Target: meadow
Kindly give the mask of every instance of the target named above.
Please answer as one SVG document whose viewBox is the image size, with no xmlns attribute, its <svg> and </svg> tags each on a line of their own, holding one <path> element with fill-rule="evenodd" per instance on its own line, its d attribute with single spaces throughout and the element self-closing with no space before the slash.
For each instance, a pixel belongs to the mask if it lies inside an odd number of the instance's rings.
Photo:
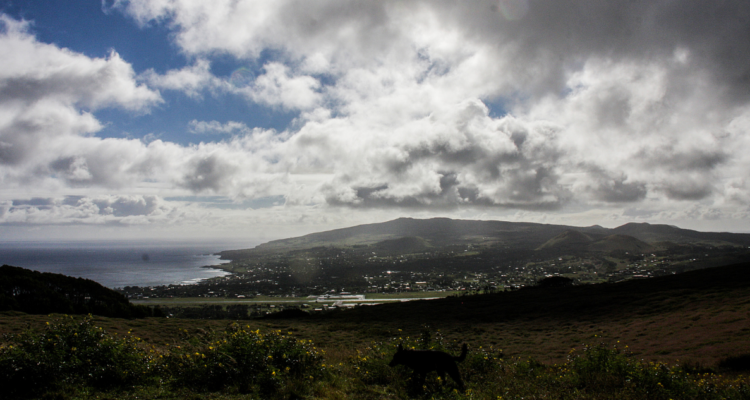
<svg viewBox="0 0 750 400">
<path fill-rule="evenodd" d="M 750 289 L 747 263 L 659 278 L 613 284 L 527 290 L 370 306 L 291 319 L 193 320 L 174 318 L 125 319 L 94 316 L 33 315 L 16 312 L 0 312 L 0 386 L 18 390 L 4 393 L 9 398 L 106 399 L 134 398 L 279 399 L 700 399 L 750 399 Z M 433 372 L 422 387 L 416 387 L 408 368 L 387 366 L 397 346 L 441 349 L 457 356 L 463 342 L 469 344 L 468 358 L 459 365 L 467 390 L 461 393 L 450 378 L 442 383 Z"/>
<path fill-rule="evenodd" d="M 714 365 L 674 361 L 649 361 L 635 354 L 627 345 L 596 334 L 577 346 L 567 349 L 563 358 L 552 362 L 542 362 L 539 357 L 514 355 L 496 346 L 472 346 L 467 359 L 459 365 L 467 389 L 462 393 L 449 378 L 444 382 L 434 374 L 419 388 L 406 367 L 391 368 L 387 365 L 399 344 L 415 349 L 440 349 L 456 355 L 461 344 L 438 330 L 424 328 L 413 335 L 397 328 L 395 335 L 378 340 L 355 342 L 337 340 L 321 347 L 307 337 L 301 326 L 214 321 L 196 326 L 185 321 L 148 319 L 137 321 L 55 315 L 31 318 L 29 327 L 5 337 L 0 353 L 0 381 L 8 398 L 113 399 L 159 398 L 166 399 L 189 398 L 224 399 L 247 398 L 272 399 L 400 399 L 413 398 L 436 399 L 678 399 L 750 399 L 750 376 L 738 372 L 748 364 L 742 357 L 729 357 Z M 3 327 L 8 328 L 10 319 L 28 316 L 3 315 Z M 339 327 L 329 326 L 326 334 L 335 337 Z"/>
</svg>

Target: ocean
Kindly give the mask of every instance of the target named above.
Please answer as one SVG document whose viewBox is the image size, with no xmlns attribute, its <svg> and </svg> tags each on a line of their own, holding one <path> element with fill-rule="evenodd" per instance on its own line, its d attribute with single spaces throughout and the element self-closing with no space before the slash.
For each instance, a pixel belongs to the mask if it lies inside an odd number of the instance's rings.
<svg viewBox="0 0 750 400">
<path fill-rule="evenodd" d="M 43 272 L 59 273 L 70 276 L 90 279 L 110 288 L 121 288 L 127 286 L 151 286 L 175 284 L 192 284 L 204 279 L 229 274 L 223 270 L 201 267 L 229 262 L 221 259 L 215 253 L 224 250 L 253 247 L 246 244 L 239 244 L 235 247 L 217 244 L 192 243 L 100 241 L 102 242 L 0 242 L 0 265 L 5 264 Z"/>
</svg>

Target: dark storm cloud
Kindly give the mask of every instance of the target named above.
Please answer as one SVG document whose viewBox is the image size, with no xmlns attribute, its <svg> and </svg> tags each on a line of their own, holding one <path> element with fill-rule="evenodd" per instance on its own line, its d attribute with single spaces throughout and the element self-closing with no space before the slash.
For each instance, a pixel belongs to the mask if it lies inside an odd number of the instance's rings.
<svg viewBox="0 0 750 400">
<path fill-rule="evenodd" d="M 16 120 L 4 129 L 0 130 L 0 164 L 13 165 L 17 165 L 22 163 L 32 157 L 39 147 L 44 144 L 43 141 L 45 137 L 44 131 L 50 127 L 43 123 L 49 121 L 40 121 L 22 117 Z"/>
<path fill-rule="evenodd" d="M 725 1 L 707 2 L 699 0 L 672 1 L 668 0 L 602 1 L 597 0 L 561 1 L 529 1 L 529 9 L 523 19 L 516 21 L 498 21 L 497 15 L 480 14 L 482 6 L 462 8 L 446 16 L 460 20 L 455 22 L 488 40 L 496 40 L 499 47 L 507 43 L 512 47 L 518 69 L 513 72 L 520 78 L 519 84 L 530 85 L 538 91 L 563 90 L 567 70 L 576 69 L 578 64 L 593 56 L 611 59 L 645 61 L 672 56 L 680 48 L 688 49 L 694 68 L 706 69 L 736 100 L 746 101 L 750 94 L 750 48 L 744 44 L 750 41 L 750 31 L 746 22 L 750 20 L 750 3 L 745 1 Z"/>
<path fill-rule="evenodd" d="M 700 200 L 710 196 L 713 191 L 712 184 L 711 186 L 710 182 L 697 180 L 696 181 L 676 182 L 667 182 L 661 189 L 666 193 L 669 198 L 677 200 Z"/>
<path fill-rule="evenodd" d="M 187 170 L 182 181 L 182 185 L 194 192 L 199 192 L 207 190 L 220 191 L 235 174 L 238 171 L 236 167 L 221 159 L 221 155 L 212 154 L 204 157 L 197 156 L 188 162 Z"/>
<path fill-rule="evenodd" d="M 54 200 L 49 198 L 40 198 L 35 198 L 27 199 L 16 199 L 12 201 L 12 206 L 16 207 L 23 206 L 46 207 L 51 206 L 55 204 Z"/>
<path fill-rule="evenodd" d="M 750 39 L 747 23 L 750 18 L 750 5 L 744 0 L 707 2 L 700 0 L 641 0 L 619 1 L 583 0 L 570 1 L 538 0 L 528 2 L 528 11 L 519 20 L 507 20 L 500 11 L 495 0 L 460 2 L 452 0 L 436 1 L 387 1 L 369 2 L 347 1 L 281 1 L 274 4 L 250 7 L 248 2 L 219 1 L 202 20 L 195 17 L 205 12 L 200 5 L 184 0 L 158 6 L 145 0 L 117 1 L 116 6 L 144 23 L 150 20 L 171 20 L 179 43 L 187 52 L 206 53 L 220 49 L 239 56 L 258 56 L 264 46 L 280 48 L 299 54 L 323 51 L 353 58 L 358 63 L 381 57 L 403 41 L 411 26 L 393 21 L 416 21 L 427 13 L 446 31 L 457 30 L 467 41 L 491 44 L 511 51 L 515 68 L 504 72 L 515 76 L 519 85 L 532 84 L 540 89 L 562 88 L 568 70 L 590 57 L 645 59 L 672 53 L 680 46 L 693 50 L 700 67 L 714 71 L 714 76 L 739 94 L 747 96 L 750 74 L 750 51 L 745 45 Z M 235 19 L 246 19 L 242 32 L 237 32 Z M 267 19 L 251 18 L 260 7 Z"/>
<path fill-rule="evenodd" d="M 705 148 L 700 148 L 676 149 L 672 146 L 662 146 L 657 148 L 646 148 L 639 153 L 637 157 L 643 160 L 647 167 L 654 167 L 667 169 L 675 171 L 701 171 L 708 172 L 720 166 L 728 160 L 728 156 L 724 150 L 715 146 L 708 146 Z"/>
<path fill-rule="evenodd" d="M 614 174 L 597 167 L 588 167 L 588 174 L 593 180 L 589 189 L 596 200 L 612 203 L 627 203 L 641 201 L 646 197 L 648 191 L 645 182 L 629 181 L 627 177 L 623 174 Z"/>
</svg>

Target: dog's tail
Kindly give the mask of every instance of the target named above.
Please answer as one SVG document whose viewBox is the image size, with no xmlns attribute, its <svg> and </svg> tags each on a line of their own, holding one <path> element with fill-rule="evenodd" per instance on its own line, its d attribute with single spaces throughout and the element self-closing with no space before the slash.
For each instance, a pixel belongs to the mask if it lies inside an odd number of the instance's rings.
<svg viewBox="0 0 750 400">
<path fill-rule="evenodd" d="M 467 345 L 464 343 L 462 346 L 461 352 L 459 356 L 458 357 L 454 357 L 455 361 L 460 362 L 464 361 L 466 357 L 467 353 Z"/>
</svg>

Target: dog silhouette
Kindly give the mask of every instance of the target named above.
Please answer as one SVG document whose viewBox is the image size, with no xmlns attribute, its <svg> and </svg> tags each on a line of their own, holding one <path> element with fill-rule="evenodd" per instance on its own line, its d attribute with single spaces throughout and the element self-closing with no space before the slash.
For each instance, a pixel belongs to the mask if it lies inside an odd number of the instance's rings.
<svg viewBox="0 0 750 400">
<path fill-rule="evenodd" d="M 466 358 L 467 350 L 467 345 L 463 344 L 460 355 L 455 357 L 443 351 L 427 350 L 405 350 L 400 343 L 392 360 L 388 365 L 392 367 L 399 365 L 403 365 L 412 369 L 416 378 L 420 388 L 423 386 L 427 373 L 435 370 L 444 382 L 445 378 L 446 371 L 458 385 L 461 390 L 465 389 L 456 363 L 462 361 Z"/>
</svg>

